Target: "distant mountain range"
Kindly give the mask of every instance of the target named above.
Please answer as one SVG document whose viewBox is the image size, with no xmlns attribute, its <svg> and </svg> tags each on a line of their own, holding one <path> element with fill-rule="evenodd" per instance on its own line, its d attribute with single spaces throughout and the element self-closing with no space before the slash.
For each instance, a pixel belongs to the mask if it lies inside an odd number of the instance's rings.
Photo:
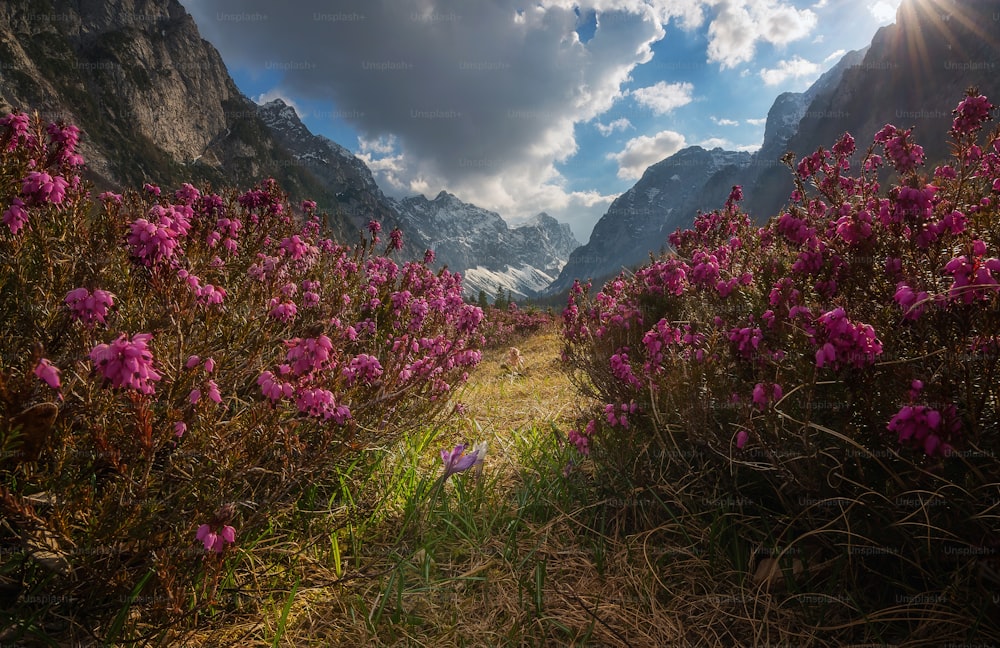
<svg viewBox="0 0 1000 648">
<path fill-rule="evenodd" d="M 635 185 L 616 199 L 595 227 L 588 243 L 574 251 L 561 273 L 546 292 L 553 295 L 568 289 L 576 278 L 593 280 L 596 285 L 667 247 L 667 236 L 678 227 L 689 227 L 697 213 L 721 207 L 733 185 L 743 185 L 745 199 L 743 206 L 758 222 L 780 212 L 792 191 L 791 173 L 779 161 L 787 150 L 806 156 L 821 146 L 828 148 L 845 132 L 851 132 L 861 148 L 870 144 L 875 133 L 888 122 L 904 128 L 915 127 L 914 139 L 924 147 L 930 169 L 949 155 L 947 135 L 953 110 L 969 86 L 976 86 L 996 103 L 1000 103 L 1000 0 L 961 2 L 954 0 L 904 0 L 898 9 L 896 23 L 879 29 L 868 48 L 848 53 L 804 93 L 779 94 L 768 114 L 762 146 L 754 155 L 691 146 L 649 167 Z"/>
<path fill-rule="evenodd" d="M 452 194 L 443 191 L 431 201 L 420 195 L 393 202 L 405 230 L 437 254 L 437 262 L 462 271 L 467 294 L 483 291 L 492 299 L 500 287 L 517 299 L 535 297 L 552 283 L 572 251 L 579 246 L 568 224 L 562 224 L 543 212 L 527 222 L 512 228 L 496 213 L 461 201 Z"/>
</svg>

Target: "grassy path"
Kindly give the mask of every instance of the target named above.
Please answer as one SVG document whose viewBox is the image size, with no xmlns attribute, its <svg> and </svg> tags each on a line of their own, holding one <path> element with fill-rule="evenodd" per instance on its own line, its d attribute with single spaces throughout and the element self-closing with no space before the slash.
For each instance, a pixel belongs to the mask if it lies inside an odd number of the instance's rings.
<svg viewBox="0 0 1000 648">
<path fill-rule="evenodd" d="M 270 607 L 264 614 L 217 632 L 182 638 L 192 645 L 327 646 L 665 646 L 692 640 L 704 646 L 703 626 L 693 632 L 684 625 L 716 614 L 718 605 L 671 594 L 672 588 L 712 590 L 715 586 L 704 562 L 670 530 L 655 530 L 628 536 L 619 519 L 637 504 L 630 497 L 600 498 L 581 467 L 565 470 L 577 455 L 561 441 L 577 416 L 580 398 L 560 368 L 558 328 L 553 326 L 518 342 L 524 367 L 511 370 L 507 348 L 489 351 L 456 398 L 465 405 L 465 413 L 422 439 L 414 439 L 375 474 L 366 489 L 381 493 L 376 516 L 350 533 L 340 528 L 335 552 L 329 538 L 296 541 L 299 562 L 290 571 L 299 581 L 293 591 L 288 572 L 272 577 Z M 440 449 L 486 440 L 490 447 L 482 474 L 457 474 L 441 485 Z"/>
</svg>

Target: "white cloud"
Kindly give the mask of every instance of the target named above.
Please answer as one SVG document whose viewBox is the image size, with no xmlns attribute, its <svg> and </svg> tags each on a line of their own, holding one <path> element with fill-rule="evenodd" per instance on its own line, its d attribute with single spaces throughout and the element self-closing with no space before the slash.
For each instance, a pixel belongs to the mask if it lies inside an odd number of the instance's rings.
<svg viewBox="0 0 1000 648">
<path fill-rule="evenodd" d="M 880 25 L 888 24 L 894 22 L 896 17 L 896 12 L 902 0 L 879 0 L 876 2 L 868 4 L 868 10 Z"/>
<path fill-rule="evenodd" d="M 814 77 L 819 74 L 820 68 L 818 64 L 808 61 L 796 55 L 793 59 L 779 61 L 777 68 L 768 68 L 762 69 L 759 73 L 765 84 L 771 86 L 780 84 L 791 78 Z"/>
<path fill-rule="evenodd" d="M 757 118 L 755 119 L 746 119 L 745 121 L 749 124 L 755 126 L 762 126 L 766 124 L 767 118 Z"/>
<path fill-rule="evenodd" d="M 295 101 L 288 97 L 284 90 L 278 88 L 274 88 L 251 98 L 257 105 L 263 105 L 277 99 L 281 99 L 284 103 L 293 108 L 300 119 L 304 117 L 304 113 L 298 106 Z"/>
<path fill-rule="evenodd" d="M 699 142 L 698 145 L 709 150 L 716 148 L 730 149 L 733 148 L 733 144 L 728 139 L 717 137 L 712 137 Z"/>
<path fill-rule="evenodd" d="M 626 118 L 619 118 L 607 124 L 605 124 L 598 122 L 595 125 L 600 134 L 606 137 L 617 130 L 623 131 L 633 127 L 630 121 Z"/>
<path fill-rule="evenodd" d="M 799 9 L 780 0 L 722 0 L 719 4 L 719 9 L 709 28 L 708 62 L 719 62 L 722 68 L 728 68 L 752 60 L 757 42 L 762 41 L 777 45 L 784 45 L 807 36 L 816 25 L 816 14 L 808 9 Z"/>
<path fill-rule="evenodd" d="M 742 145 L 738 145 L 726 138 L 712 137 L 699 142 L 698 145 L 706 149 L 710 150 L 718 147 L 728 151 L 750 152 L 751 153 L 758 150 L 761 144 Z"/>
<path fill-rule="evenodd" d="M 710 119 L 716 124 L 722 126 L 736 126 L 740 125 L 738 121 L 725 118 L 719 118 L 711 115 Z"/>
<path fill-rule="evenodd" d="M 617 153 L 608 154 L 607 158 L 617 161 L 619 167 L 617 177 L 626 180 L 638 180 L 649 166 L 677 152 L 686 146 L 686 141 L 683 135 L 674 131 L 665 130 L 659 132 L 652 136 L 639 136 L 627 142 L 624 149 Z"/>
<path fill-rule="evenodd" d="M 687 82 L 675 83 L 668 83 L 661 81 L 654 85 L 634 90 L 630 93 L 640 105 L 647 107 L 653 110 L 655 114 L 666 114 L 679 107 L 686 105 L 692 101 L 693 84 Z"/>
<path fill-rule="evenodd" d="M 844 49 L 838 49 L 826 57 L 823 62 L 826 63 L 836 62 L 840 60 L 848 51 Z"/>
</svg>

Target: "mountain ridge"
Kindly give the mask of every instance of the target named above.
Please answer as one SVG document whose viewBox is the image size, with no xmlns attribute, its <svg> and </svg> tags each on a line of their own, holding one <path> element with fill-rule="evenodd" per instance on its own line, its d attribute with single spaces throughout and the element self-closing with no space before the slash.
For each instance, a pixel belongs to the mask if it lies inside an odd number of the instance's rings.
<svg viewBox="0 0 1000 648">
<path fill-rule="evenodd" d="M 904 0 L 897 11 L 897 22 L 878 30 L 867 47 L 847 53 L 803 93 L 783 93 L 777 97 L 768 113 L 763 144 L 748 163 L 718 167 L 694 187 L 673 188 L 669 176 L 656 170 L 681 165 L 685 157 L 698 159 L 706 171 L 706 157 L 690 146 L 650 166 L 635 185 L 616 199 L 598 222 L 588 242 L 573 253 L 557 280 L 545 291 L 548 296 L 566 291 L 575 279 L 600 282 L 668 247 L 667 236 L 675 227 L 690 227 L 698 211 L 721 207 L 732 185 L 742 185 L 745 198 L 742 207 L 759 223 L 781 212 L 793 188 L 790 172 L 779 159 L 789 150 L 801 158 L 821 147 L 828 148 L 848 131 L 863 148 L 886 122 L 905 128 L 915 125 L 914 138 L 926 150 L 928 166 L 949 156 L 946 134 L 951 124 L 952 110 L 969 86 L 977 86 L 988 97 L 1000 102 L 1000 76 L 993 74 L 1000 52 L 1000 34 L 989 27 L 1000 12 L 1000 0 L 963 3 L 944 0 Z M 923 55 L 915 62 L 911 61 L 914 51 Z M 629 210 L 622 210 L 625 199 Z"/>
</svg>

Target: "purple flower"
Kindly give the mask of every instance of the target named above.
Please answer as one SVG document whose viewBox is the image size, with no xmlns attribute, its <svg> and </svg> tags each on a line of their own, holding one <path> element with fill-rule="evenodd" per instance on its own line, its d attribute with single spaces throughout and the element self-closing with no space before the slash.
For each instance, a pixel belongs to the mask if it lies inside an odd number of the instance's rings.
<svg viewBox="0 0 1000 648">
<path fill-rule="evenodd" d="M 484 441 L 474 445 L 470 452 L 465 452 L 466 444 L 460 444 L 450 451 L 446 450 L 441 450 L 441 456 L 445 469 L 444 478 L 446 479 L 451 475 L 456 473 L 465 471 L 474 466 L 481 466 L 485 457 L 487 450 L 487 443 Z"/>
</svg>

